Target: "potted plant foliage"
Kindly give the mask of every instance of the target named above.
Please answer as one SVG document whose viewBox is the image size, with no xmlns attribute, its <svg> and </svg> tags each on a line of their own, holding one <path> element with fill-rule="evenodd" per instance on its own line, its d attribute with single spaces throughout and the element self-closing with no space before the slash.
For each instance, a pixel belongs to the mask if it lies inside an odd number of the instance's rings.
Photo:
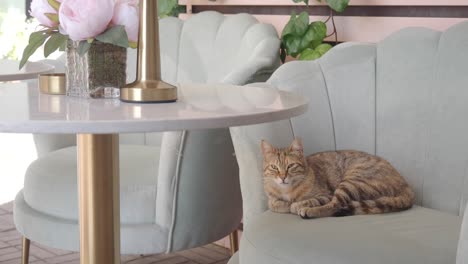
<svg viewBox="0 0 468 264">
<path fill-rule="evenodd" d="M 178 0 L 158 0 L 158 16 L 161 18 L 172 16 L 176 17 L 180 14 L 179 13 L 185 11 L 184 7 L 183 7 L 178 4 Z"/>
<path fill-rule="evenodd" d="M 287 55 L 300 60 L 314 60 L 319 58 L 331 49 L 332 45 L 323 42 L 326 38 L 334 35 L 337 43 L 337 33 L 334 18 L 334 12 L 343 12 L 349 4 L 349 0 L 315 0 L 319 2 L 325 2 L 330 9 L 330 14 L 326 21 L 316 21 L 310 22 L 308 12 L 304 11 L 298 15 L 293 11 L 290 19 L 283 30 L 281 37 L 281 59 L 284 64 Z M 327 36 L 327 22 L 331 22 L 333 29 L 331 34 Z M 309 0 L 291 0 L 296 3 L 304 2 L 305 4 L 309 5 Z"/>
</svg>

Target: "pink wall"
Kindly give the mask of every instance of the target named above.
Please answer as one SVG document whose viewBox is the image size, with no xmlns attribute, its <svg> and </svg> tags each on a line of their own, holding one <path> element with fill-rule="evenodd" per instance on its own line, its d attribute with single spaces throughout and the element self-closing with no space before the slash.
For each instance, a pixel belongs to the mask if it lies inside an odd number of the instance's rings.
<svg viewBox="0 0 468 264">
<path fill-rule="evenodd" d="M 339 41 L 377 42 L 393 32 L 405 27 L 426 27 L 438 30 L 443 30 L 455 24 L 468 19 L 468 0 L 351 0 L 350 6 L 345 12 L 336 17 Z M 311 14 L 311 20 L 325 20 L 324 14 L 325 8 L 315 0 L 309 1 L 313 6 L 308 9 L 303 5 L 294 4 L 291 0 L 218 0 L 214 1 L 206 0 L 179 0 L 180 4 L 187 6 L 187 14 L 182 14 L 181 17 L 186 17 L 193 13 L 208 10 L 216 10 L 226 14 L 233 13 L 246 12 L 255 15 L 260 21 L 273 24 L 280 33 L 289 18 L 290 12 L 295 9 L 299 11 L 307 9 Z"/>
</svg>

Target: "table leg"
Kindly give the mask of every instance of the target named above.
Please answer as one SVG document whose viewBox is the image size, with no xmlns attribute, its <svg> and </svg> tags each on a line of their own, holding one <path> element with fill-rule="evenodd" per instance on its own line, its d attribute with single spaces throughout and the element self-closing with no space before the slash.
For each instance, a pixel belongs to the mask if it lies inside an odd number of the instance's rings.
<svg viewBox="0 0 468 264">
<path fill-rule="evenodd" d="M 234 255 L 239 249 L 239 242 L 238 231 L 237 229 L 231 233 L 229 237 L 230 239 L 230 245 L 231 255 Z"/>
<path fill-rule="evenodd" d="M 118 135 L 112 134 L 99 135 L 97 134 L 77 134 L 78 158 L 78 176 L 80 239 L 80 254 L 81 264 L 115 264 L 120 263 L 120 212 L 119 189 L 119 146 Z"/>
</svg>

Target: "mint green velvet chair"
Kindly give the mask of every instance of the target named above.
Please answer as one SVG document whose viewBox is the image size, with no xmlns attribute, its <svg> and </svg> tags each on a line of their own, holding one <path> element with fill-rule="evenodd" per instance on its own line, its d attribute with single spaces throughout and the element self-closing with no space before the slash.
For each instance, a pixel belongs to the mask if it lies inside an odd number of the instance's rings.
<svg viewBox="0 0 468 264">
<path fill-rule="evenodd" d="M 244 215 L 244 229 L 239 254 L 230 260 L 230 264 L 436 264 L 468 264 L 468 214 L 463 218 L 468 197 L 468 21 L 441 32 L 420 28 L 408 28 L 394 34 L 377 44 L 346 43 L 336 47 L 319 60 L 306 62 L 291 62 L 280 67 L 264 85 L 301 94 L 310 99 L 309 112 L 299 117 L 269 124 L 230 128 L 239 165 Z M 272 213 L 268 210 L 262 183 L 262 158 L 259 144 L 262 138 L 277 146 L 287 146 L 295 137 L 302 137 L 307 155 L 322 151 L 345 149 L 357 149 L 381 156 L 391 162 L 408 181 L 416 193 L 416 205 L 408 211 L 378 215 L 303 220 L 296 215 Z"/>
</svg>

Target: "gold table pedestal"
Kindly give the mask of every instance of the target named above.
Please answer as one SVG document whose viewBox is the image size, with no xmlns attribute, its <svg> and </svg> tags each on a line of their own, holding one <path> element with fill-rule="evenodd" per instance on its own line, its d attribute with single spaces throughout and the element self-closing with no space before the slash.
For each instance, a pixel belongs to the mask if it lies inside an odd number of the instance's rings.
<svg viewBox="0 0 468 264">
<path fill-rule="evenodd" d="M 119 136 L 115 134 L 77 134 L 78 160 L 78 182 L 79 204 L 80 248 L 80 259 L 81 264 L 115 264 L 120 263 L 120 223 L 119 178 Z"/>
<path fill-rule="evenodd" d="M 230 247 L 231 255 L 234 255 L 239 249 L 239 238 L 238 231 L 237 229 L 231 233 L 229 237 L 230 241 Z"/>
</svg>

